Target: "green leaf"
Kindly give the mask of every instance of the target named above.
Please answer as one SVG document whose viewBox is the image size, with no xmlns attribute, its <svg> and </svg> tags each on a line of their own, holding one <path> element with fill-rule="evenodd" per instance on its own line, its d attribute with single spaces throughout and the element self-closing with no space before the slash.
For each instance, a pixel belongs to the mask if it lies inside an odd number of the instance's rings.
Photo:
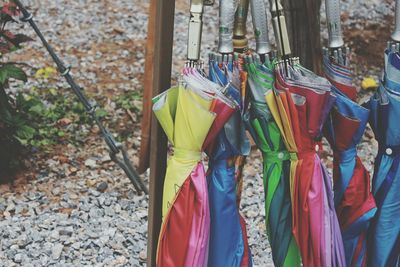
<svg viewBox="0 0 400 267">
<path fill-rule="evenodd" d="M 0 67 L 0 82 L 1 84 L 5 84 L 10 78 L 15 78 L 13 79 L 20 80 L 25 82 L 27 81 L 27 77 L 25 73 L 22 69 L 11 64 L 7 64 Z"/>
<path fill-rule="evenodd" d="M 106 110 L 102 109 L 97 109 L 96 112 L 96 116 L 100 118 L 102 118 L 106 116 L 108 115 L 106 114 L 108 114 Z"/>
<path fill-rule="evenodd" d="M 29 108 L 29 111 L 34 113 L 38 115 L 43 115 L 45 110 L 44 111 L 44 107 L 43 104 L 39 103 L 40 104 L 37 104 Z"/>
<path fill-rule="evenodd" d="M 19 127 L 16 132 L 16 137 L 18 137 L 20 139 L 29 140 L 33 138 L 36 132 L 36 130 L 29 126 L 23 125 Z"/>
<path fill-rule="evenodd" d="M 28 144 L 28 140 L 17 137 L 19 136 L 14 136 L 15 139 L 22 145 L 27 145 Z"/>
</svg>

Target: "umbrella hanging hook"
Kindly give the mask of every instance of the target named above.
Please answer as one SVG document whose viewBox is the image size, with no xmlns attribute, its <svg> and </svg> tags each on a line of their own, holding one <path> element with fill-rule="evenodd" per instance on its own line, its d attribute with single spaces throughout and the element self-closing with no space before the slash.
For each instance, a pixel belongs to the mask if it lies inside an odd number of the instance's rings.
<svg viewBox="0 0 400 267">
<path fill-rule="evenodd" d="M 81 87 L 77 85 L 70 73 L 71 69 L 71 66 L 65 66 L 64 64 L 47 41 L 33 19 L 33 15 L 25 7 L 19 0 L 13 0 L 21 12 L 23 16 L 20 21 L 29 23 L 37 35 L 55 63 L 61 75 L 64 77 L 74 93 L 78 98 L 80 102 L 84 105 L 86 112 L 99 128 L 102 136 L 109 148 L 110 158 L 122 168 L 132 183 L 138 193 L 144 192 L 144 193 L 148 194 L 148 190 L 141 178 L 134 168 L 126 150 L 122 144 L 116 142 L 116 141 L 112 135 L 104 126 L 96 114 L 97 104 L 88 100 L 88 99 L 84 94 Z M 121 153 L 121 157 L 117 156 Z"/>
</svg>

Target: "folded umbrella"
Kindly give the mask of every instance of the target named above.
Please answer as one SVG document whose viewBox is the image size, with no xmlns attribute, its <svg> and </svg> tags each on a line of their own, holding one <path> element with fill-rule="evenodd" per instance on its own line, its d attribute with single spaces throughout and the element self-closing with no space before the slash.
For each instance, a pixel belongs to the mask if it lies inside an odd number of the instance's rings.
<svg viewBox="0 0 400 267">
<path fill-rule="evenodd" d="M 400 129 L 399 125 L 400 109 L 400 53 L 389 48 L 386 52 L 386 63 L 384 77 L 379 89 L 366 105 L 371 110 L 370 123 L 379 144 L 379 150 L 375 162 L 375 167 L 372 186 L 378 210 L 369 230 L 368 247 L 369 251 L 368 266 L 398 266 L 400 263 L 399 259 L 400 255 L 400 225 L 398 221 L 400 217 L 400 200 L 399 196 L 400 188 Z"/>
<path fill-rule="evenodd" d="M 369 110 L 359 105 L 355 102 L 357 93 L 356 88 L 352 84 L 352 78 L 350 69 L 348 67 L 348 57 L 349 51 L 343 55 L 341 49 L 335 57 L 330 56 L 328 51 L 325 52 L 323 64 L 326 76 L 334 86 L 333 91 L 336 97 L 336 101 L 325 125 L 325 130 L 326 136 L 334 152 L 334 167 L 333 171 L 334 187 L 334 198 L 336 210 L 342 233 L 343 240 L 346 258 L 346 266 L 366 266 L 367 256 L 367 231 L 371 220 L 374 216 L 376 212 L 376 204 L 370 189 L 370 177 L 368 172 L 357 155 L 357 145 L 360 141 L 365 130 L 369 115 Z"/>
<path fill-rule="evenodd" d="M 273 259 L 275 266 L 301 266 L 300 254 L 296 243 L 292 233 L 292 212 L 290 190 L 290 156 L 283 142 L 281 134 L 277 125 L 265 100 L 265 94 L 273 89 L 274 76 L 273 65 L 268 62 L 264 64 L 253 62 L 250 57 L 245 67 L 249 75 L 249 83 L 251 91 L 251 101 L 249 110 L 245 117 L 247 128 L 256 144 L 261 151 L 263 156 L 263 177 L 265 197 L 265 219 L 268 237 L 271 245 Z"/>
<path fill-rule="evenodd" d="M 153 110 L 173 147 L 173 151 L 168 160 L 164 188 L 162 212 L 163 218 L 157 253 L 157 266 L 206 266 L 207 260 L 210 225 L 210 218 L 207 185 L 204 167 L 202 161 L 202 154 L 204 144 L 211 134 L 215 139 L 218 128 L 215 122 L 221 123 L 219 110 L 233 113 L 234 107 L 227 102 L 223 97 L 216 95 L 217 91 L 205 91 L 205 90 L 218 88 L 217 84 L 205 83 L 195 69 L 191 69 L 189 73 L 194 75 L 190 77 L 186 77 L 187 87 L 180 85 L 169 90 L 153 99 Z"/>
<path fill-rule="evenodd" d="M 211 146 L 213 149 L 208 149 L 209 161 L 209 168 L 207 174 L 209 186 L 209 197 L 211 218 L 210 243 L 208 266 L 252 266 L 251 256 L 248 245 L 247 236 L 244 220 L 240 214 L 237 195 L 238 181 L 238 176 L 240 172 L 240 162 L 243 155 L 249 154 L 250 146 L 245 134 L 240 110 L 237 110 L 226 123 L 215 141 Z M 210 79 L 225 87 L 225 92 L 238 106 L 243 107 L 242 98 L 240 90 L 240 73 L 237 67 L 238 62 L 218 62 L 211 56 L 209 64 L 210 74 Z"/>
<path fill-rule="evenodd" d="M 322 126 L 330 109 L 334 102 L 335 98 L 331 93 L 331 84 L 324 78 L 320 77 L 297 64 L 293 66 L 287 65 L 285 67 L 278 65 L 275 73 L 276 79 L 274 91 L 267 92 L 266 99 L 268 105 L 281 133 L 287 149 L 290 153 L 291 165 L 290 191 L 292 200 L 293 232 L 301 253 L 303 266 L 344 266 L 345 262 L 342 239 L 333 201 L 333 195 L 331 187 L 331 180 L 317 153 L 318 148 L 317 141 L 320 137 Z"/>
</svg>

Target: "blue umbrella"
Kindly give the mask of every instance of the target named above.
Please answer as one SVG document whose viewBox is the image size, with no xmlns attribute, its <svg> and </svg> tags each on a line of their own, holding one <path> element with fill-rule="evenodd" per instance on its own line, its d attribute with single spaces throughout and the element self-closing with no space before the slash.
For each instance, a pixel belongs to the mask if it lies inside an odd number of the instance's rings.
<svg viewBox="0 0 400 267">
<path fill-rule="evenodd" d="M 210 240 L 208 266 L 213 266 L 217 267 L 222 266 L 252 266 L 251 254 L 248 248 L 247 236 L 244 224 L 244 221 L 239 212 L 237 202 L 237 190 L 238 182 L 236 161 L 237 157 L 241 157 L 250 153 L 250 144 L 248 139 L 246 138 L 245 129 L 242 122 L 242 115 L 240 109 L 232 115 L 219 134 L 216 141 L 212 146 L 213 150 L 208 153 L 210 158 L 208 174 L 209 190 L 209 198 L 211 219 Z M 209 77 L 213 81 L 225 87 L 227 95 L 243 108 L 242 97 L 238 88 L 240 84 L 235 86 L 229 82 L 233 79 L 239 80 L 237 65 L 232 62 L 221 63 L 211 59 L 209 63 L 210 71 Z"/>
<path fill-rule="evenodd" d="M 378 210 L 371 226 L 369 233 L 369 266 L 398 266 L 399 262 L 400 248 L 400 199 L 399 195 L 400 189 L 400 129 L 399 125 L 400 111 L 400 53 L 389 48 L 385 53 L 386 61 L 384 77 L 378 90 L 366 105 L 371 110 L 370 123 L 372 128 L 379 143 L 379 151 L 375 161 L 375 168 L 372 186 Z"/>
</svg>

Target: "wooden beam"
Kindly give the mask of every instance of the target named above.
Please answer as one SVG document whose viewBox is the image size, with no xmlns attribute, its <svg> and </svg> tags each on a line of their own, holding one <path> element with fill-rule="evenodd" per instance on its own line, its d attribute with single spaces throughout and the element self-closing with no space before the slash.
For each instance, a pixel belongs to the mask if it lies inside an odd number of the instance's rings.
<svg viewBox="0 0 400 267">
<path fill-rule="evenodd" d="M 155 27 L 156 18 L 156 6 L 152 3 L 156 1 L 152 1 L 149 7 L 149 13 L 147 39 L 145 59 L 144 81 L 143 102 L 141 129 L 141 140 L 139 158 L 139 165 L 137 169 L 140 174 L 144 173 L 149 167 L 150 157 L 150 144 L 151 124 L 152 110 L 151 105 L 151 101 L 153 96 L 154 62 Z"/>
<path fill-rule="evenodd" d="M 319 74 L 322 74 L 322 53 L 320 36 L 320 14 L 321 0 L 284 0 L 282 2 L 284 6 L 287 23 L 290 42 L 292 50 L 292 55 L 300 58 L 302 65 Z"/>
<path fill-rule="evenodd" d="M 150 0 L 149 27 L 149 33 L 154 32 L 154 36 L 148 39 L 148 47 L 154 51 L 154 54 L 146 65 L 152 64 L 153 73 L 152 82 L 152 91 L 154 96 L 170 88 L 171 84 L 172 55 L 173 47 L 174 22 L 175 8 L 175 0 Z M 153 114 L 151 122 L 150 149 L 150 176 L 148 222 L 148 229 L 147 266 L 152 267 L 156 267 L 156 257 L 157 245 L 162 219 L 162 204 L 163 188 L 166 168 L 167 146 L 167 139 L 162 129 Z"/>
</svg>

